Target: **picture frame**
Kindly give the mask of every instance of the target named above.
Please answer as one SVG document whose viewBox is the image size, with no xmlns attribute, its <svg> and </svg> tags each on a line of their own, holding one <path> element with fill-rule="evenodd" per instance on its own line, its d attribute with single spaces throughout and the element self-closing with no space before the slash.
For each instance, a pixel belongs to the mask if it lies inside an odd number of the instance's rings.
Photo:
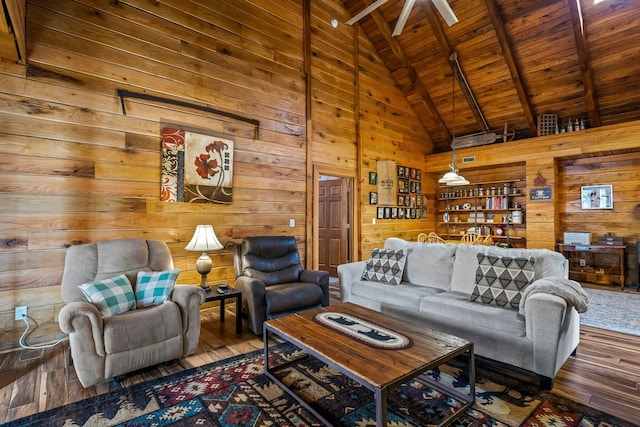
<svg viewBox="0 0 640 427">
<path fill-rule="evenodd" d="M 370 192 L 369 195 L 369 202 L 372 206 L 373 205 L 377 204 L 378 200 L 378 193 L 376 192 Z"/>
<path fill-rule="evenodd" d="M 384 217 L 384 207 L 378 207 L 377 210 L 377 219 L 383 219 Z"/>
<path fill-rule="evenodd" d="M 398 182 L 398 192 L 401 193 L 409 193 L 410 191 L 410 181 L 407 179 L 399 179 Z"/>
<path fill-rule="evenodd" d="M 590 186 L 581 186 L 581 209 L 585 210 L 602 209 L 613 209 L 613 198 L 612 185 L 594 185 Z"/>
<path fill-rule="evenodd" d="M 372 172 L 374 171 L 370 172 L 369 173 L 369 184 L 372 185 L 377 185 L 377 172 Z"/>
</svg>

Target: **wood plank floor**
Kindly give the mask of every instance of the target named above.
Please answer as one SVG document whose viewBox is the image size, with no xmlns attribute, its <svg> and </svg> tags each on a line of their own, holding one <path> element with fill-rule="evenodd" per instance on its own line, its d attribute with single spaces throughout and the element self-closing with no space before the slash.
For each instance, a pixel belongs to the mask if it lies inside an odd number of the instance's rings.
<svg viewBox="0 0 640 427">
<path fill-rule="evenodd" d="M 5 422 L 106 392 L 113 389 L 131 385 L 194 366 L 199 366 L 235 355 L 262 348 L 263 341 L 246 331 L 239 335 L 235 333 L 235 309 L 233 304 L 228 304 L 226 323 L 220 324 L 218 306 L 202 310 L 202 325 L 199 349 L 194 356 L 138 372 L 121 379 L 121 385 L 111 382 L 84 389 L 79 383 L 73 369 L 68 363 L 69 349 L 66 341 L 55 348 L 39 350 L 20 350 L 0 354 L 0 423 Z M 581 341 L 576 356 L 571 358 L 560 371 L 552 390 L 556 393 L 636 423 L 640 421 L 640 336 L 622 334 L 589 327 L 583 327 Z M 339 302 L 333 292 L 332 303 Z"/>
</svg>

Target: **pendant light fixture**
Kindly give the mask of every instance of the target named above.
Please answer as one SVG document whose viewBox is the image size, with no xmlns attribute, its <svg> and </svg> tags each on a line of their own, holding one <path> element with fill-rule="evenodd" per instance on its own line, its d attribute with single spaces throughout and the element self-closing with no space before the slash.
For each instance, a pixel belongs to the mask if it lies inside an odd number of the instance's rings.
<svg viewBox="0 0 640 427">
<path fill-rule="evenodd" d="M 455 139 L 455 69 L 452 69 L 452 141 L 451 145 L 452 151 L 452 161 L 449 166 L 450 170 L 438 181 L 441 184 L 445 184 L 448 186 L 454 186 L 469 185 L 470 182 L 460 175 L 456 163 L 456 148 L 454 143 Z M 449 58 L 453 61 L 457 59 L 457 53 L 453 52 Z"/>
</svg>

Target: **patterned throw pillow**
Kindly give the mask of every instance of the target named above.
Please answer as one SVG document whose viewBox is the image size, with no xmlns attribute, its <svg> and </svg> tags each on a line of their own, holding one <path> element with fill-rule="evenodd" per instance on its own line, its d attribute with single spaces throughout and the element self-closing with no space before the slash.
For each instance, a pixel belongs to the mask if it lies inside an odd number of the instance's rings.
<svg viewBox="0 0 640 427">
<path fill-rule="evenodd" d="M 154 305 L 159 305 L 168 300 L 174 288 L 179 271 L 175 269 L 159 272 L 143 271 L 138 272 L 137 277 L 136 293 L 135 295 L 137 308 L 142 308 Z"/>
<path fill-rule="evenodd" d="M 79 288 L 90 303 L 91 302 L 97 306 L 103 316 L 106 317 L 123 313 L 134 308 L 135 303 L 135 299 L 132 287 L 130 282 L 126 276 L 123 274 L 115 277 L 94 282 L 82 284 Z"/>
<path fill-rule="evenodd" d="M 406 260 L 406 253 L 404 249 L 395 250 L 389 249 L 384 250 L 374 249 L 370 260 L 367 261 L 362 275 L 362 279 L 384 283 L 391 285 L 396 285 L 400 284 L 403 275 L 404 267 Z"/>
<path fill-rule="evenodd" d="M 472 302 L 478 300 L 484 303 L 518 310 L 524 288 L 533 282 L 534 276 L 534 268 L 535 258 L 510 257 L 482 254 L 477 254 L 478 264 L 475 281 L 475 286 L 469 298 Z"/>
</svg>

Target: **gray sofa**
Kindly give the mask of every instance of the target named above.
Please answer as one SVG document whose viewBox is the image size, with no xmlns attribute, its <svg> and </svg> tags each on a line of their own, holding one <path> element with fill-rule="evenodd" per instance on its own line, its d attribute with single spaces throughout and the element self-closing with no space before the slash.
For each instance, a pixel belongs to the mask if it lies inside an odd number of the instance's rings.
<svg viewBox="0 0 640 427">
<path fill-rule="evenodd" d="M 586 295 L 578 283 L 568 279 L 568 261 L 559 253 L 544 249 L 506 249 L 493 246 L 418 243 L 390 237 L 385 243 L 385 249 L 404 250 L 406 255 L 401 281 L 397 285 L 362 279 L 366 260 L 338 266 L 342 302 L 350 302 L 433 329 L 459 336 L 474 343 L 475 354 L 505 364 L 536 374 L 542 388 L 551 388 L 556 373 L 575 350 L 579 342 L 579 316 L 576 306 L 581 311 L 586 310 Z M 479 262 L 478 254 L 486 254 L 495 257 L 514 257 L 533 258 L 533 280 L 520 295 L 524 296 L 518 308 L 504 307 L 483 303 L 481 297 L 472 302 L 469 297 L 474 290 Z"/>
</svg>

